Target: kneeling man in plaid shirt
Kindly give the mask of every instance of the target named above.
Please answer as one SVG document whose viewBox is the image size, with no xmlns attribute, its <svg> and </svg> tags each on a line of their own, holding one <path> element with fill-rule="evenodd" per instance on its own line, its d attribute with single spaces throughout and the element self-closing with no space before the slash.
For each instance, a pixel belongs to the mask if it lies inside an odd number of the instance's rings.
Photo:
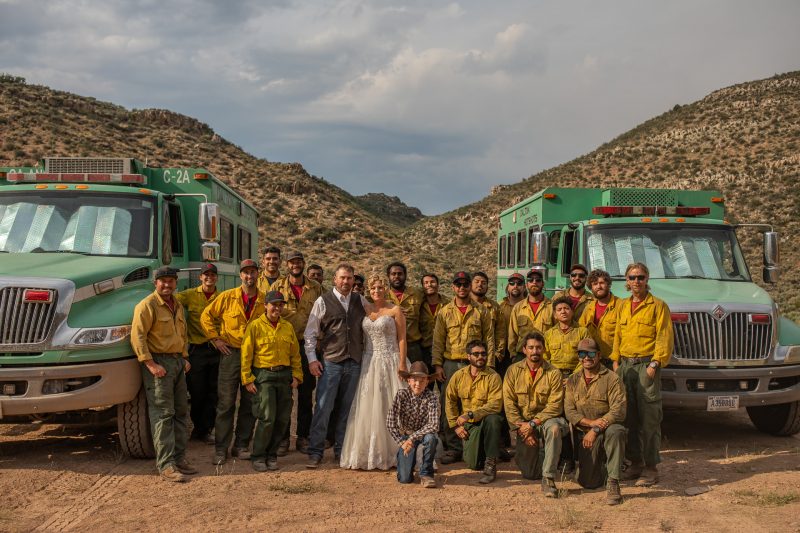
<svg viewBox="0 0 800 533">
<path fill-rule="evenodd" d="M 412 363 L 409 372 L 401 371 L 401 376 L 407 380 L 409 387 L 399 390 L 388 413 L 386 423 L 388 431 L 399 446 L 397 454 L 397 478 L 400 483 L 411 483 L 413 479 L 413 472 L 417 459 L 417 448 L 422 445 L 422 463 L 419 468 L 421 487 L 426 488 L 435 488 L 434 469 L 434 457 L 438 442 L 437 434 L 439 425 L 440 403 L 436 394 L 427 387 L 431 377 L 427 365 L 421 361 Z"/>
</svg>

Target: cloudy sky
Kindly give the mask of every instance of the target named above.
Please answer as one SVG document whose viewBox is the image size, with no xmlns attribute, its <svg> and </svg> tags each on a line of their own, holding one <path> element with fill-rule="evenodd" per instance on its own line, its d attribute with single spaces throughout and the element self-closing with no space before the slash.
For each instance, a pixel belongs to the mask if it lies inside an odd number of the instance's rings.
<svg viewBox="0 0 800 533">
<path fill-rule="evenodd" d="M 689 103 L 720 87 L 800 68 L 800 1 L 784 1 L 507 1 L 466 0 L 458 2 L 414 1 L 170 0 L 0 0 L 0 71 L 26 77 L 28 81 L 113 102 L 131 108 L 165 108 L 196 117 L 254 155 L 274 161 L 300 162 L 311 172 L 354 193 L 381 192 L 396 196 L 432 215 L 484 197 L 493 184 L 515 182 L 541 170 L 568 161 L 677 104 Z"/>
</svg>

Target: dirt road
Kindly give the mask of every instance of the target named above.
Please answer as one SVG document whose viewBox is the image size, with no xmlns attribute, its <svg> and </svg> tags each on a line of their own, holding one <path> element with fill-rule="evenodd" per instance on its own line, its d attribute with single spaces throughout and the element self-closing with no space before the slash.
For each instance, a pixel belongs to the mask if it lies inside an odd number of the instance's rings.
<svg viewBox="0 0 800 533">
<path fill-rule="evenodd" d="M 189 483 L 174 486 L 157 478 L 153 461 L 123 459 L 111 427 L 95 428 L 48 425 L 0 425 L 0 531 L 152 531 L 290 530 L 295 531 L 502 531 L 520 529 L 587 531 L 800 531 L 800 439 L 767 437 L 753 429 L 743 412 L 723 414 L 671 411 L 665 419 L 661 483 L 650 489 L 623 486 L 624 503 L 616 508 L 606 507 L 604 491 L 583 491 L 573 482 L 560 483 L 561 499 L 545 501 L 537 484 L 522 480 L 511 463 L 501 463 L 497 482 L 488 488 L 477 483 L 478 474 L 457 465 L 440 468 L 438 490 L 423 490 L 417 485 L 399 486 L 392 472 L 355 472 L 338 470 L 327 455 L 323 469 L 308 472 L 303 466 L 306 458 L 294 452 L 282 459 L 279 473 L 255 474 L 247 462 L 231 462 L 218 469 L 210 464 L 212 448 L 200 443 L 190 443 L 189 458 L 202 472 Z M 689 487 L 710 487 L 711 491 L 695 496 L 684 494 Z"/>
</svg>

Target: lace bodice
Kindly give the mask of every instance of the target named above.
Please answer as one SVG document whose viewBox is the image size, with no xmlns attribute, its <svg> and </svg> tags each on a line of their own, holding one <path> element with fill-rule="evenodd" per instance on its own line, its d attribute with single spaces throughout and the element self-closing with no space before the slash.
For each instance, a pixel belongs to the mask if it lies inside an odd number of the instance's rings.
<svg viewBox="0 0 800 533">
<path fill-rule="evenodd" d="M 388 315 L 383 315 L 372 321 L 368 316 L 364 318 L 362 327 L 365 335 L 365 354 L 371 354 L 374 356 L 398 358 L 399 350 L 397 339 L 397 332 L 394 318 Z"/>
</svg>

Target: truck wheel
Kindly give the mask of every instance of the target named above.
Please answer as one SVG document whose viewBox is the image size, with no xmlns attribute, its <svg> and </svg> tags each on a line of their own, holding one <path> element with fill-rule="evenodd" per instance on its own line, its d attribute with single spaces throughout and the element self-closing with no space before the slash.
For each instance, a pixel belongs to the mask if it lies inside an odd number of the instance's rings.
<svg viewBox="0 0 800 533">
<path fill-rule="evenodd" d="M 135 398 L 129 402 L 117 406 L 118 433 L 121 447 L 124 454 L 133 458 L 147 459 L 156 457 L 151 432 L 145 391 L 142 386 Z"/>
<path fill-rule="evenodd" d="M 764 406 L 755 406 L 746 408 L 749 417 L 756 428 L 763 432 L 777 436 L 789 436 L 800 432 L 800 401 Z"/>
</svg>

